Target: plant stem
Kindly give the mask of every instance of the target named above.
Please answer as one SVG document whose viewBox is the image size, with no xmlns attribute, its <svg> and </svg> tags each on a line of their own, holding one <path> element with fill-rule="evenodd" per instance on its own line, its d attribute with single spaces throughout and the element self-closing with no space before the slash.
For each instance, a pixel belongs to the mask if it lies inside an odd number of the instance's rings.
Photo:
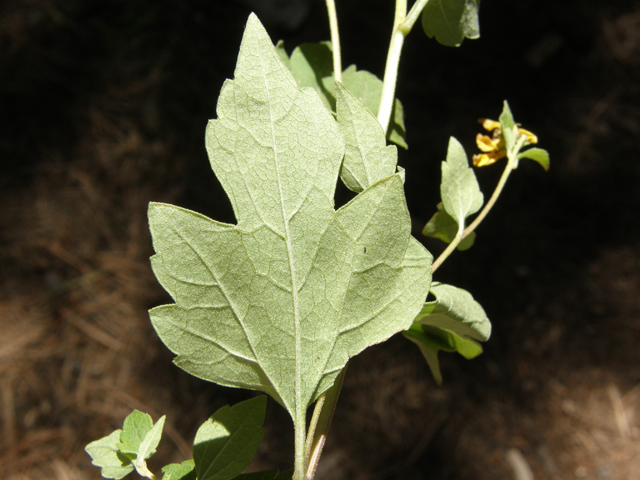
<svg viewBox="0 0 640 480">
<path fill-rule="evenodd" d="M 406 10 L 407 4 L 406 0 L 396 0 L 396 5 L 393 28 L 386 62 L 381 99 L 377 117 L 386 135 L 394 102 L 399 62 L 405 34 L 399 27 L 406 15 Z"/>
<path fill-rule="evenodd" d="M 342 73 L 341 60 L 341 50 L 339 32 L 337 18 L 337 14 L 334 0 L 326 0 L 327 12 L 328 12 L 333 56 L 334 78 L 335 82 L 342 82 L 341 71 Z"/>
<path fill-rule="evenodd" d="M 307 460 L 307 468 L 305 480 L 312 480 L 314 477 L 336 407 L 339 396 L 344 380 L 347 368 L 346 364 L 345 366 L 337 376 L 333 386 L 317 400 L 307 438 L 306 456 Z"/>
<path fill-rule="evenodd" d="M 377 118 L 383 129 L 386 135 L 394 103 L 400 57 L 405 37 L 409 34 L 412 28 L 428 1 L 429 0 L 417 0 L 411 9 L 408 15 L 406 14 L 407 4 L 406 0 L 397 0 L 396 5 L 394 23 L 388 53 L 383 82 L 383 87 L 380 105 Z"/>
<path fill-rule="evenodd" d="M 295 423 L 295 459 L 293 480 L 305 480 L 305 438 L 306 420 L 304 416 L 300 419 L 299 417 Z"/>
</svg>

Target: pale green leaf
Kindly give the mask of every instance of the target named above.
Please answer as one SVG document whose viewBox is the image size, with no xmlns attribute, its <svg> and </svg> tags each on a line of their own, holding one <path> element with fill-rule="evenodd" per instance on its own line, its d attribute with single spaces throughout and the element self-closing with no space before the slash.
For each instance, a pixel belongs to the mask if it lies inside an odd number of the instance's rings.
<svg viewBox="0 0 640 480">
<path fill-rule="evenodd" d="M 483 206 L 483 195 L 479 187 L 474 171 L 469 167 L 468 159 L 463 147 L 455 138 L 451 137 L 449 142 L 446 161 L 442 163 L 441 197 L 445 211 L 455 220 L 458 225 L 457 233 L 461 234 L 465 227 L 465 221 L 468 216 L 476 212 Z"/>
<path fill-rule="evenodd" d="M 433 282 L 429 292 L 435 297 L 435 301 L 427 302 L 415 320 L 416 323 L 438 327 L 451 331 L 463 337 L 480 341 L 485 341 L 489 339 L 491 331 L 491 324 L 482 307 L 467 291 L 451 285 Z"/>
<path fill-rule="evenodd" d="M 156 449 L 159 444 L 162 434 L 163 427 L 165 422 L 166 416 L 162 416 L 146 434 L 138 449 L 137 456 L 138 460 L 147 460 L 155 453 Z"/>
<path fill-rule="evenodd" d="M 116 430 L 109 435 L 98 440 L 92 442 L 87 445 L 85 450 L 92 459 L 92 465 L 102 468 L 101 475 L 105 478 L 118 480 L 124 477 L 133 471 L 134 467 L 131 462 L 131 459 L 121 453 L 119 448 L 120 436 L 123 430 Z"/>
<path fill-rule="evenodd" d="M 434 238 L 438 238 L 446 243 L 451 243 L 455 238 L 458 231 L 458 223 L 443 209 L 442 202 L 437 205 L 437 211 L 425 226 L 422 231 L 423 235 Z M 463 251 L 468 249 L 473 245 L 476 236 L 475 232 L 472 232 L 459 243 L 457 249 Z"/>
<path fill-rule="evenodd" d="M 194 460 L 187 460 L 179 464 L 170 464 L 162 468 L 162 480 L 196 480 L 196 475 L 195 464 Z"/>
<path fill-rule="evenodd" d="M 266 403 L 266 396 L 260 396 L 237 404 L 231 407 L 227 405 L 218 410 L 198 429 L 194 442 L 194 460 L 198 480 L 229 480 L 234 478 L 247 468 L 253 459 L 264 434 L 263 424 L 265 415 Z"/>
<path fill-rule="evenodd" d="M 518 155 L 518 159 L 527 158 L 535 161 L 541 165 L 547 172 L 549 168 L 549 155 L 547 151 L 543 149 L 537 148 L 530 148 L 530 149 L 523 151 Z"/>
<path fill-rule="evenodd" d="M 465 38 L 476 39 L 480 36 L 478 13 L 480 0 L 429 0 L 424 9 L 422 15 L 422 25 L 425 32 L 429 38 L 434 38 L 443 45 L 448 46 L 460 46 Z"/>
<path fill-rule="evenodd" d="M 505 99 L 504 103 L 503 110 L 499 118 L 502 133 L 505 143 L 507 152 L 511 152 L 515 147 L 517 132 L 517 128 L 511 112 L 507 101 Z"/>
<path fill-rule="evenodd" d="M 121 452 L 129 454 L 138 455 L 138 451 L 148 432 L 150 432 L 153 427 L 153 423 L 151 415 L 135 410 L 126 417 L 123 425 L 123 429 L 118 446 Z"/>
<path fill-rule="evenodd" d="M 442 385 L 442 376 L 439 364 L 438 353 L 440 350 L 448 352 L 457 352 L 467 359 L 471 359 L 482 353 L 482 348 L 477 342 L 462 337 L 453 332 L 440 328 L 415 323 L 408 331 L 403 332 L 404 336 L 416 344 L 420 349 L 431 371 L 437 385 Z"/>
<path fill-rule="evenodd" d="M 334 192 L 345 149 L 336 123 L 313 88 L 300 90 L 256 17 L 250 16 L 242 43 L 234 80 L 225 82 L 217 105 L 218 120 L 210 121 L 205 138 L 211 165 L 231 201 L 238 225 L 224 224 L 181 208 L 162 204 L 150 204 L 149 219 L 156 255 L 151 259 L 155 275 L 176 303 L 152 309 L 150 315 L 155 329 L 168 347 L 177 355 L 176 364 L 194 375 L 224 385 L 265 391 L 285 407 L 299 426 L 309 405 L 331 386 L 349 357 L 409 327 L 423 305 L 430 283 L 431 256 L 410 234 L 411 224 L 405 201 L 401 175 L 395 174 L 377 181 L 339 210 L 334 209 Z"/>
<path fill-rule="evenodd" d="M 379 180 L 395 173 L 397 160 L 397 151 L 395 146 L 387 146 L 383 130 L 376 118 L 342 85 L 338 83 L 336 87 L 337 109 L 337 119 L 339 128 L 345 143 L 345 154 L 340 173 L 342 180 L 349 189 L 359 193 Z"/>
<path fill-rule="evenodd" d="M 438 356 L 438 351 L 457 352 L 467 359 L 471 359 L 482 353 L 482 347 L 476 342 L 488 340 L 491 332 L 491 324 L 480 304 L 465 290 L 449 285 L 433 282 L 430 291 L 437 300 L 427 302 L 409 330 L 403 332 L 404 336 L 416 344 L 420 349 L 428 364 L 437 385 L 442 385 L 442 376 L 439 365 Z"/>
</svg>

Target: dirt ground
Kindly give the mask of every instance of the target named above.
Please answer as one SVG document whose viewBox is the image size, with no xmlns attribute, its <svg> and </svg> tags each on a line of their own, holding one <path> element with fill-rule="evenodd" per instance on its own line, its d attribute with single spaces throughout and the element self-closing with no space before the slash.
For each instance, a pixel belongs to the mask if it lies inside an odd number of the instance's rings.
<svg viewBox="0 0 640 480">
<path fill-rule="evenodd" d="M 456 49 L 442 48 L 417 31 L 408 38 L 400 72 L 398 96 L 405 103 L 409 150 L 400 152 L 400 164 L 407 169 L 406 191 L 417 235 L 436 207 L 440 164 L 451 134 L 473 152 L 478 117 L 496 117 L 507 97 L 517 120 L 536 134 L 553 159 L 549 174 L 531 162 L 517 170 L 500 202 L 479 230 L 475 247 L 448 259 L 435 278 L 468 289 L 485 308 L 495 328 L 482 356 L 472 361 L 441 354 L 445 385 L 436 387 L 418 350 L 399 336 L 366 351 L 352 361 L 317 478 L 341 480 L 542 480 L 553 479 L 640 480 L 640 161 L 640 2 L 632 1 L 485 0 L 481 13 L 482 38 Z M 133 407 L 167 419 L 165 439 L 150 468 L 187 458 L 196 428 L 218 407 L 247 398 L 250 393 L 206 384 L 180 371 L 152 330 L 146 311 L 168 300 L 151 273 L 148 257 L 152 254 L 145 210 L 149 201 L 169 201 L 232 223 L 229 204 L 210 170 L 203 146 L 206 120 L 214 117 L 217 95 L 224 79 L 231 76 L 248 8 L 242 1 L 6 0 L 0 4 L 0 286 L 0 475 L 10 480 L 75 480 L 100 478 L 83 449 L 85 445 L 119 427 Z M 382 75 L 393 1 L 338 0 L 346 62 Z M 320 41 L 328 37 L 322 1 L 317 0 L 301 11 L 301 24 L 261 12 L 274 39 L 284 38 L 288 51 L 303 41 Z M 253 468 L 290 468 L 292 453 L 290 421 L 277 405 L 269 403 L 267 433 Z M 500 167 L 477 172 L 486 192 L 496 183 Z M 430 250 L 440 252 L 443 245 L 423 239 Z"/>
</svg>

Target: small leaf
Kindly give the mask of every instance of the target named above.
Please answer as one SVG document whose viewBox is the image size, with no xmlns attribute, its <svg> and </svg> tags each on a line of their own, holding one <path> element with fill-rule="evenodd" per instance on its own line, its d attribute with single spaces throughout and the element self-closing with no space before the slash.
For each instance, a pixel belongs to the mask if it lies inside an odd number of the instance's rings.
<svg viewBox="0 0 640 480">
<path fill-rule="evenodd" d="M 501 126 L 502 133 L 505 143 L 507 152 L 511 152 L 515 146 L 516 140 L 516 136 L 517 128 L 511 112 L 507 101 L 505 99 L 503 110 L 499 118 Z"/>
<path fill-rule="evenodd" d="M 330 42 L 323 42 L 321 43 L 305 43 L 295 48 L 291 55 L 288 67 L 296 81 L 299 88 L 307 87 L 314 88 L 329 110 L 335 111 L 335 100 L 333 90 L 333 64 L 332 51 Z"/>
<path fill-rule="evenodd" d="M 187 460 L 179 464 L 170 464 L 162 468 L 162 480 L 196 480 L 196 475 L 195 464 L 194 460 Z"/>
<path fill-rule="evenodd" d="M 463 147 L 455 138 L 451 137 L 449 143 L 446 161 L 442 163 L 442 173 L 441 196 L 444 209 L 458 224 L 457 234 L 464 232 L 466 218 L 480 209 L 483 203 L 483 195 L 480 190 L 475 174 L 469 166 L 467 157 Z"/>
<path fill-rule="evenodd" d="M 342 77 L 342 84 L 376 117 L 379 110 L 382 93 L 383 82 L 376 75 L 364 70 L 357 70 L 354 64 L 343 72 Z M 408 148 L 406 141 L 406 131 L 404 123 L 404 113 L 402 104 L 397 98 L 394 103 L 387 135 L 388 139 L 398 145 L 406 149 Z"/>
<path fill-rule="evenodd" d="M 116 430 L 109 435 L 98 440 L 92 442 L 87 445 L 85 450 L 92 459 L 92 465 L 102 468 L 101 475 L 105 478 L 119 480 L 133 471 L 134 467 L 130 459 L 121 453 L 118 447 L 122 430 Z"/>
<path fill-rule="evenodd" d="M 467 291 L 450 285 L 433 282 L 430 292 L 437 300 L 425 304 L 421 314 L 417 316 L 411 328 L 403 333 L 405 337 L 417 344 L 426 360 L 437 384 L 441 386 L 442 380 L 438 358 L 438 351 L 457 352 L 467 359 L 474 358 L 482 352 L 482 348 L 476 341 L 485 341 L 490 337 L 491 325 L 483 309 Z"/>
<path fill-rule="evenodd" d="M 549 155 L 547 151 L 543 149 L 537 148 L 530 148 L 530 149 L 523 151 L 519 153 L 518 158 L 519 159 L 525 158 L 533 160 L 540 164 L 546 171 L 548 171 L 550 162 L 549 161 Z"/>
<path fill-rule="evenodd" d="M 489 339 L 491 331 L 491 324 L 483 308 L 472 296 L 469 292 L 460 288 L 434 281 L 429 291 L 437 300 L 425 303 L 421 312 L 413 322 L 447 329 L 463 337 L 481 341 L 485 341 Z"/>
<path fill-rule="evenodd" d="M 300 88 L 305 87 L 313 88 L 319 95 L 329 110 L 335 113 L 336 104 L 333 69 L 332 49 L 329 41 L 316 44 L 303 43 L 294 50 L 287 65 Z M 383 82 L 370 72 L 362 70 L 358 71 L 355 65 L 351 65 L 342 74 L 342 84 L 375 116 L 377 115 L 381 99 Z M 406 131 L 404 123 L 404 111 L 401 102 L 396 98 L 387 135 L 390 141 L 406 149 Z"/>
<path fill-rule="evenodd" d="M 118 446 L 121 452 L 129 454 L 138 455 L 139 448 L 141 445 L 147 434 L 153 427 L 153 423 L 151 415 L 135 410 L 124 419 L 123 429 Z"/>
<path fill-rule="evenodd" d="M 266 396 L 261 396 L 241 402 L 231 407 L 227 405 L 218 410 L 198 429 L 194 442 L 194 460 L 198 480 L 227 480 L 235 478 L 250 464 L 264 435 L 263 425 L 266 406 Z"/>
<path fill-rule="evenodd" d="M 137 454 L 137 460 L 147 460 L 154 454 L 162 436 L 162 432 L 166 417 L 167 416 L 162 416 L 153 426 L 149 432 L 145 436 L 139 447 Z"/>
<path fill-rule="evenodd" d="M 451 243 L 454 239 L 458 230 L 458 225 L 454 219 L 444 210 L 441 202 L 437 206 L 438 210 L 425 226 L 422 232 L 423 235 L 434 238 L 438 238 L 446 243 Z M 474 243 L 476 236 L 476 232 L 472 232 L 460 242 L 457 248 L 460 252 L 469 249 Z"/>
<path fill-rule="evenodd" d="M 478 12 L 480 0 L 430 0 L 426 5 L 422 13 L 422 25 L 425 32 L 429 38 L 434 38 L 443 45 L 448 46 L 460 46 L 465 37 L 471 39 L 476 39 L 480 37 L 479 27 Z"/>
<path fill-rule="evenodd" d="M 467 359 L 471 359 L 482 353 L 482 348 L 479 344 L 472 340 L 466 339 L 450 331 L 438 327 L 434 327 L 426 325 L 414 324 L 409 330 L 403 333 L 404 336 L 416 344 L 420 349 L 431 371 L 437 385 L 442 385 L 442 376 L 439 364 L 438 353 L 441 350 L 449 352 L 457 352 Z"/>
<path fill-rule="evenodd" d="M 397 151 L 395 146 L 387 146 L 383 130 L 376 118 L 342 85 L 338 83 L 336 87 L 337 107 L 337 119 L 339 128 L 345 142 L 345 154 L 340 173 L 342 180 L 349 189 L 356 192 L 361 192 L 382 178 L 392 175 L 396 172 Z"/>
</svg>

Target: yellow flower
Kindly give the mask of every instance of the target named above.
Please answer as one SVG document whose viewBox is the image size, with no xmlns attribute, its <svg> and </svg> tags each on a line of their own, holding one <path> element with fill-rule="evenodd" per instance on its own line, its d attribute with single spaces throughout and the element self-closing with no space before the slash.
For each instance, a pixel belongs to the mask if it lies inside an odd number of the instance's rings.
<svg viewBox="0 0 640 480">
<path fill-rule="evenodd" d="M 490 165 L 494 163 L 498 160 L 507 156 L 506 145 L 502 134 L 500 122 L 489 119 L 479 119 L 479 122 L 486 131 L 493 132 L 492 137 L 486 135 L 478 134 L 476 138 L 476 142 L 479 150 L 484 153 L 473 155 L 473 165 L 477 167 L 481 167 Z M 518 134 L 527 136 L 524 145 L 537 143 L 537 138 L 533 133 L 518 127 Z"/>
</svg>

